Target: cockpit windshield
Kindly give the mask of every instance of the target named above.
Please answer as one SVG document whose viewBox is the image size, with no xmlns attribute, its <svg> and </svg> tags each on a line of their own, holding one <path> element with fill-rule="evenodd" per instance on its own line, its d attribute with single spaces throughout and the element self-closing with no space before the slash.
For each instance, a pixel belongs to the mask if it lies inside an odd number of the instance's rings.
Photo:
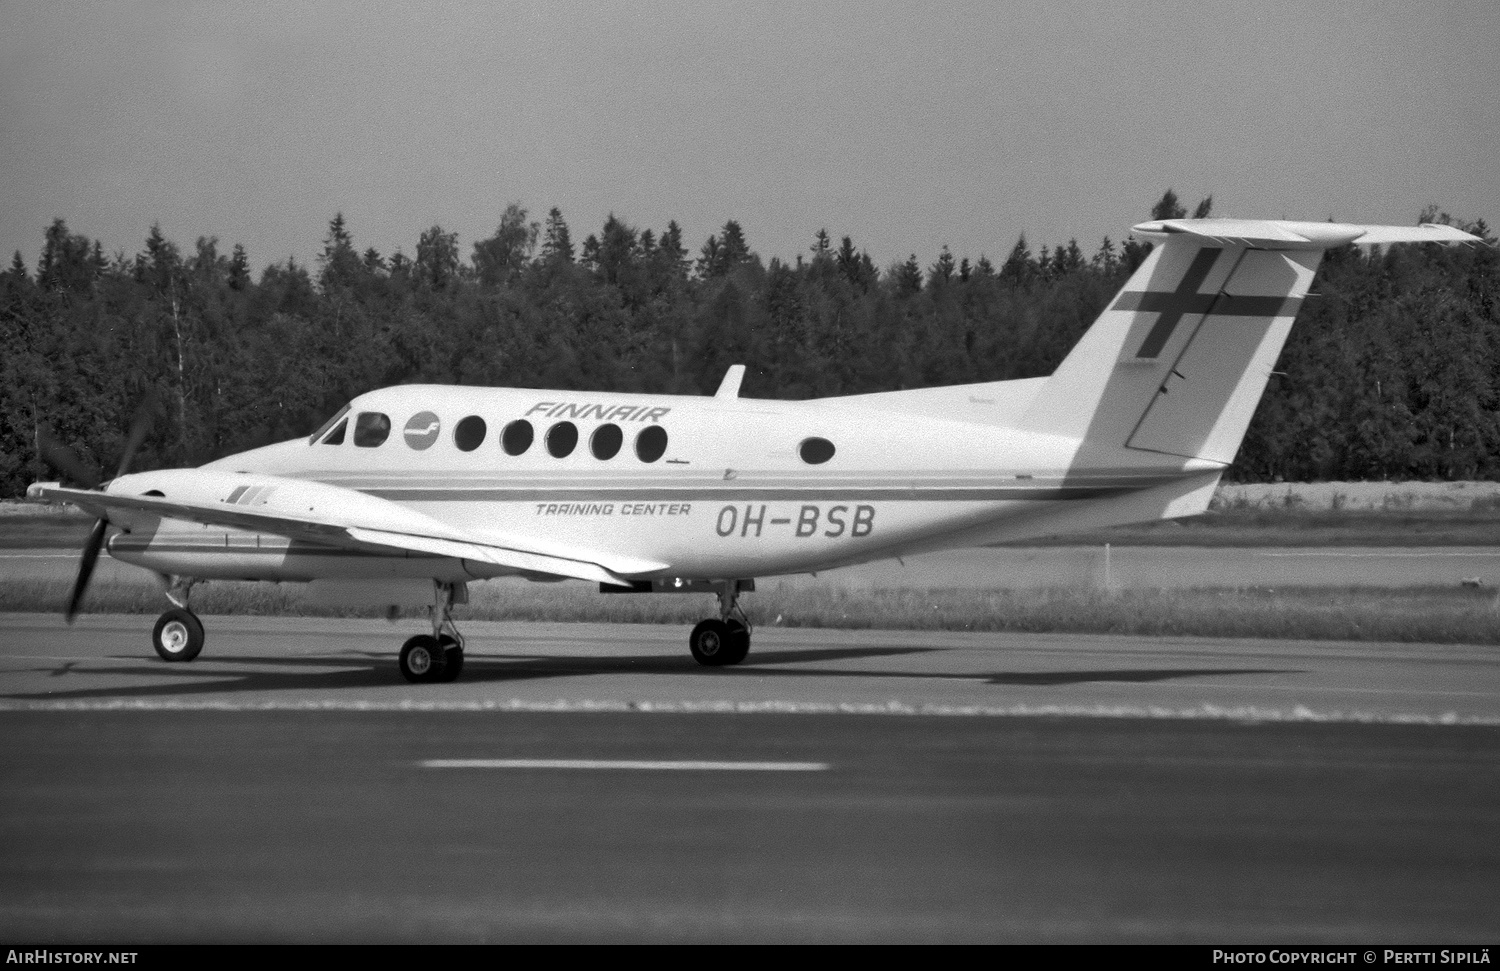
<svg viewBox="0 0 1500 971">
<path fill-rule="evenodd" d="M 315 444 L 350 411 L 350 407 L 347 403 L 334 415 L 330 418 L 313 433 L 309 438 L 309 444 Z"/>
</svg>

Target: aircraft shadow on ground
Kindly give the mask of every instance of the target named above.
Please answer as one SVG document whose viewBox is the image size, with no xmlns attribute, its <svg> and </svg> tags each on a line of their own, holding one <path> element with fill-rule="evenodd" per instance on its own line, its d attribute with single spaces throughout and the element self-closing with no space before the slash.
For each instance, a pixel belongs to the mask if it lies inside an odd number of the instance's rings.
<svg viewBox="0 0 1500 971">
<path fill-rule="evenodd" d="M 1291 669 L 1247 668 L 1126 668 L 1013 672 L 930 672 L 806 666 L 944 652 L 945 647 L 858 647 L 756 652 L 738 667 L 707 668 L 680 654 L 562 657 L 528 654 L 469 653 L 459 687 L 481 683 L 509 683 L 584 676 L 642 674 L 672 678 L 706 678 L 777 677 L 961 681 L 999 686 L 1042 687 L 1090 683 L 1147 683 L 1193 678 L 1302 673 Z M 93 674 L 157 680 L 156 684 L 0 694 L 0 698 L 16 701 L 76 701 L 106 699 L 140 699 L 304 691 L 331 692 L 407 686 L 396 671 L 393 657 L 383 652 L 347 652 L 332 656 L 206 658 L 187 665 L 147 660 L 135 665 L 94 672 L 71 660 L 57 667 L 30 669 L 59 678 Z M 445 685 L 410 686 L 440 700 Z M 141 660 L 133 657 L 112 656 L 110 660 Z"/>
</svg>

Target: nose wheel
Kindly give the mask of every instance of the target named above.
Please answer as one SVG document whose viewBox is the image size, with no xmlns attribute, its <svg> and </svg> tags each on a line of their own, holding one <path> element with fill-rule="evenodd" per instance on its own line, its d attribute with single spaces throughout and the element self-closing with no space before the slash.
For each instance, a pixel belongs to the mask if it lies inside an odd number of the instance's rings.
<svg viewBox="0 0 1500 971">
<path fill-rule="evenodd" d="M 185 662 L 193 660 L 201 652 L 205 638 L 204 629 L 197 616 L 185 608 L 175 607 L 161 614 L 153 630 L 153 647 L 162 659 L 169 662 Z"/>
</svg>

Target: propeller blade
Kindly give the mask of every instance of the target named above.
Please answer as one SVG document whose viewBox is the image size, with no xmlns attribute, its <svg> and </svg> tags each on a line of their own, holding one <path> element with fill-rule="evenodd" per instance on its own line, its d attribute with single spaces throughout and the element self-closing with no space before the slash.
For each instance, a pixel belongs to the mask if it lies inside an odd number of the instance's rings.
<svg viewBox="0 0 1500 971">
<path fill-rule="evenodd" d="M 76 616 L 79 605 L 85 593 L 101 549 L 108 524 L 106 519 L 98 519 L 82 552 L 78 573 L 65 613 L 66 622 L 71 624 Z"/>
<path fill-rule="evenodd" d="M 38 443 L 43 458 L 55 468 L 65 473 L 86 488 L 92 489 L 97 487 L 101 481 L 98 473 L 87 465 L 74 451 L 58 441 L 49 428 L 43 425 L 38 427 L 37 432 Z"/>
<path fill-rule="evenodd" d="M 134 455 L 151 429 L 157 403 L 157 393 L 153 389 L 148 391 L 135 412 L 115 478 L 124 475 Z"/>
</svg>

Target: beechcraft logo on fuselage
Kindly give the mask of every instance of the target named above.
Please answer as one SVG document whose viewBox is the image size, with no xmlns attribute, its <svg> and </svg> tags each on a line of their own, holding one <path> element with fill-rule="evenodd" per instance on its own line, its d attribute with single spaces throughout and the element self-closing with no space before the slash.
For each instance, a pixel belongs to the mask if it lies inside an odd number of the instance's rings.
<svg viewBox="0 0 1500 971">
<path fill-rule="evenodd" d="M 527 417 L 540 413 L 549 418 L 596 419 L 602 421 L 629 422 L 657 422 L 670 411 L 671 407 L 626 405 L 612 406 L 597 404 L 541 401 L 525 412 Z"/>
</svg>

